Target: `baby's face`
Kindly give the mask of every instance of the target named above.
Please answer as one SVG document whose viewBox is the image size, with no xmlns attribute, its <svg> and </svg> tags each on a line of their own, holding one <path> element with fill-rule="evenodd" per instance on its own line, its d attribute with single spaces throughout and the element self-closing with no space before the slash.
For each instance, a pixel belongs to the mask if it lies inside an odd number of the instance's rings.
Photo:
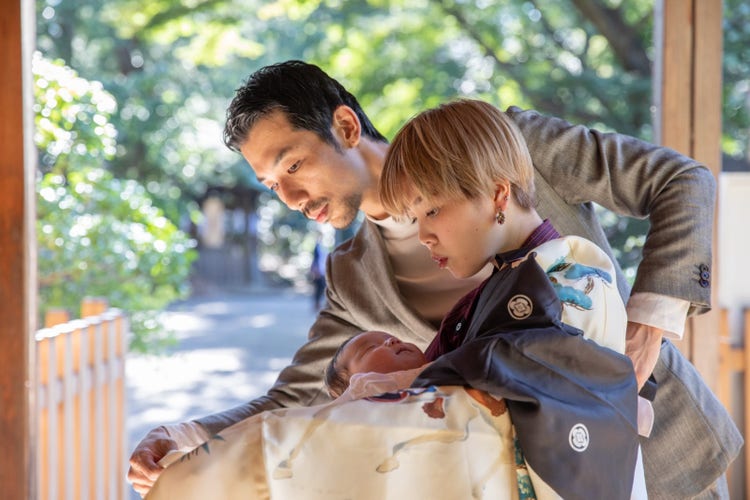
<svg viewBox="0 0 750 500">
<path fill-rule="evenodd" d="M 416 368 L 426 363 L 425 357 L 421 350 L 414 344 L 402 342 L 397 338 L 387 333 L 378 331 L 368 331 L 360 334 L 348 343 L 339 355 L 339 366 L 346 368 L 349 374 L 370 372 L 385 373 Z"/>
</svg>

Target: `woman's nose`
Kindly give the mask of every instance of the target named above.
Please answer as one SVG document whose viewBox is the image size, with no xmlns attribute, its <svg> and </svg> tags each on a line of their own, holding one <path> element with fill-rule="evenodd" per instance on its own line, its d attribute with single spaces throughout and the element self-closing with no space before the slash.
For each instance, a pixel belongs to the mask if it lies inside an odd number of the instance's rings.
<svg viewBox="0 0 750 500">
<path fill-rule="evenodd" d="M 436 242 L 434 235 L 430 232 L 425 229 L 420 224 L 418 231 L 418 238 L 421 244 L 428 247 L 428 248 L 435 244 Z"/>
</svg>

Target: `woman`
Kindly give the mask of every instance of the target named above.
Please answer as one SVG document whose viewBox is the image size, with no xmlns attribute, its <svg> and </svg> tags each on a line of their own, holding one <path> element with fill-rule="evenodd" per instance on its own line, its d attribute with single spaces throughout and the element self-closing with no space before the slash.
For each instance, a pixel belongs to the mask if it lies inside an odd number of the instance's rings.
<svg viewBox="0 0 750 500">
<path fill-rule="evenodd" d="M 564 497 L 586 495 L 582 481 L 574 472 L 599 467 L 627 492 L 633 465 L 604 467 L 609 454 L 607 444 L 599 448 L 600 456 L 591 451 L 565 459 L 565 449 L 557 457 L 540 445 L 539 435 L 555 434 L 546 424 L 561 417 L 557 414 L 535 419 L 564 394 L 572 400 L 587 387 L 570 387 L 563 371 L 572 359 L 578 374 L 599 382 L 603 400 L 620 389 L 623 382 L 633 374 L 628 362 L 595 349 L 584 355 L 582 350 L 593 346 L 551 333 L 530 340 L 527 332 L 540 326 L 554 326 L 560 321 L 581 330 L 584 337 L 622 354 L 625 349 L 626 313 L 614 280 L 614 267 L 606 254 L 593 243 L 577 236 L 562 238 L 534 209 L 534 169 L 522 135 L 504 113 L 486 102 L 461 99 L 418 114 L 399 131 L 389 149 L 380 181 L 381 201 L 390 213 L 412 218 L 419 226 L 419 239 L 428 249 L 437 265 L 459 278 L 472 276 L 490 262 L 495 268 L 492 277 L 462 299 L 445 318 L 438 334 L 426 351 L 428 361 L 436 360 L 413 385 L 469 385 L 507 398 L 527 461 Z M 620 424 L 605 420 L 597 431 L 610 444 L 616 437 L 624 448 L 635 451 L 636 446 L 626 418 Z M 615 420 L 634 409 L 636 398 L 634 386 L 622 393 L 622 406 L 607 417 Z M 540 353 L 517 352 L 517 343 L 536 343 L 540 338 L 544 344 L 545 364 L 527 362 Z M 589 465 L 574 466 L 575 458 L 591 458 Z M 531 411 L 515 401 L 536 400 Z M 643 478 L 640 464 L 635 480 L 638 488 Z M 594 409 L 603 406 L 594 398 L 587 403 Z M 549 387 L 550 376 L 561 382 L 553 388 Z M 606 485 L 600 476 L 589 486 Z M 600 493 L 612 498 L 609 485 Z M 625 463 L 636 456 L 626 452 Z M 572 411 L 567 417 L 580 418 Z"/>
<path fill-rule="evenodd" d="M 473 100 L 461 100 L 421 113 L 404 126 L 394 139 L 387 155 L 380 182 L 381 200 L 390 213 L 411 217 L 418 224 L 420 241 L 429 249 L 436 264 L 460 278 L 471 276 L 490 262 L 498 266 L 536 250 L 539 264 L 546 269 L 564 304 L 563 321 L 582 329 L 586 337 L 619 352 L 625 352 L 625 311 L 614 282 L 614 270 L 610 259 L 594 243 L 579 237 L 561 238 L 548 221 L 542 221 L 534 208 L 534 170 L 523 138 L 511 120 L 500 110 L 485 102 Z M 449 334 L 444 326 L 441 333 L 427 350 L 428 359 L 433 359 L 448 349 L 445 343 Z M 500 264 L 495 261 L 496 254 L 502 256 Z M 593 269 L 581 268 L 581 262 Z"/>
</svg>

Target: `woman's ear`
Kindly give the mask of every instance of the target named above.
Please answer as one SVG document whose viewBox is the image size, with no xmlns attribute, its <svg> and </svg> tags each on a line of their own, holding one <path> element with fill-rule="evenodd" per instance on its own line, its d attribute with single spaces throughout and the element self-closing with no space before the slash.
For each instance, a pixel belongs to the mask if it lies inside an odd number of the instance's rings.
<svg viewBox="0 0 750 500">
<path fill-rule="evenodd" d="M 507 207 L 511 194 L 511 186 L 510 182 L 506 181 L 498 181 L 495 185 L 494 203 L 497 210 L 505 211 Z"/>
<path fill-rule="evenodd" d="M 360 140 L 361 134 L 361 125 L 359 119 L 353 109 L 345 105 L 341 105 L 334 110 L 332 124 L 334 136 L 337 137 L 341 144 L 345 148 L 352 148 L 357 146 Z"/>
</svg>

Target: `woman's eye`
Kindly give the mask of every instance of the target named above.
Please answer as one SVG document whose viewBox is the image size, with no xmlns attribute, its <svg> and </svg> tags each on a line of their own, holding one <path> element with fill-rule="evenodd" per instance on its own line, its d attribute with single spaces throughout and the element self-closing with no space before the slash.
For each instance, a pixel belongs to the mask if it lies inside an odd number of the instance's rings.
<svg viewBox="0 0 750 500">
<path fill-rule="evenodd" d="M 426 212 L 426 216 L 429 217 L 435 217 L 439 212 L 439 208 L 432 208 Z"/>
<path fill-rule="evenodd" d="M 296 162 L 286 171 L 290 174 L 291 174 L 297 171 L 300 167 L 301 162 Z"/>
</svg>

